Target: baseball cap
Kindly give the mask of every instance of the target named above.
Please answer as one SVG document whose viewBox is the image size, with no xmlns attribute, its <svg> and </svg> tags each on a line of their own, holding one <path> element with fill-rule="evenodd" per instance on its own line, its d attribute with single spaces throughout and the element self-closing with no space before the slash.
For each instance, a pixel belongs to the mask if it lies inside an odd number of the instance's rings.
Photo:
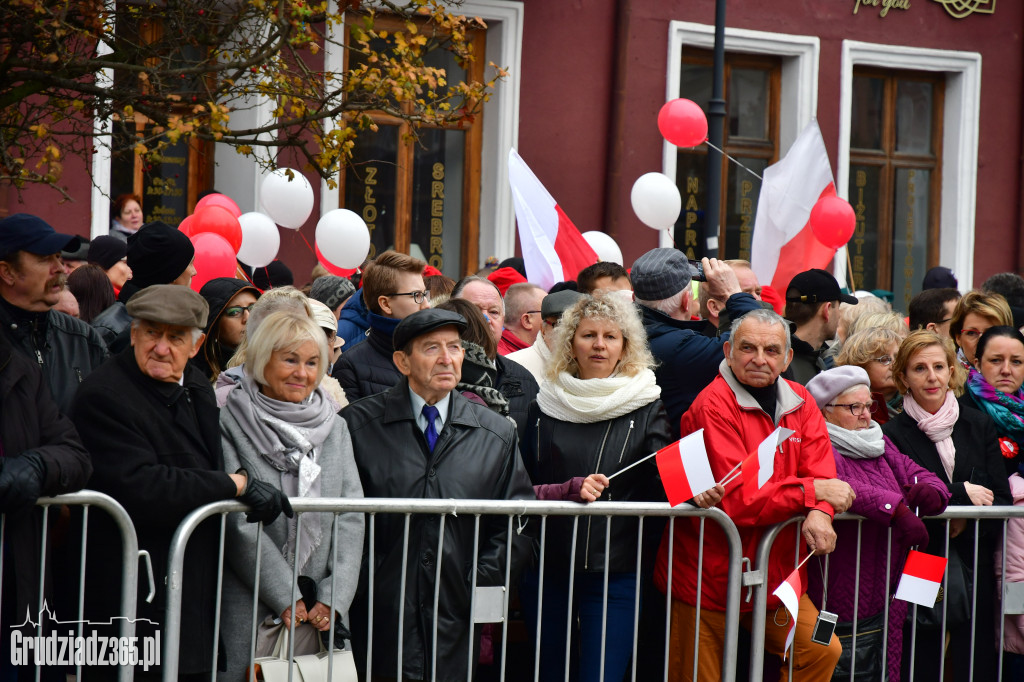
<svg viewBox="0 0 1024 682">
<path fill-rule="evenodd" d="M 847 294 L 843 294 L 834 276 L 825 270 L 817 269 L 812 269 L 795 275 L 786 290 L 786 302 L 820 303 L 838 301 L 854 305 L 858 304 L 858 299 L 854 296 Z"/>
<path fill-rule="evenodd" d="M 18 251 L 26 251 L 32 254 L 46 256 L 64 251 L 77 251 L 80 245 L 80 240 L 77 236 L 58 233 L 45 221 L 37 216 L 24 213 L 17 213 L 0 220 L 0 258 Z"/>
</svg>

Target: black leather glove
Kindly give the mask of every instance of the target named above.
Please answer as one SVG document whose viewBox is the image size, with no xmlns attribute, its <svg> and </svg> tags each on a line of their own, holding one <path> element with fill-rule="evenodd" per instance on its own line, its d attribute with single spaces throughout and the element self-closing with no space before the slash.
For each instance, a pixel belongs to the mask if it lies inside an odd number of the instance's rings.
<svg viewBox="0 0 1024 682">
<path fill-rule="evenodd" d="M 0 512 L 6 513 L 13 512 L 32 506 L 42 494 L 42 489 L 46 476 L 46 466 L 39 454 L 34 452 L 27 452 L 15 457 L 3 458 L 0 473 Z"/>
<path fill-rule="evenodd" d="M 246 488 L 238 500 L 252 508 L 246 515 L 246 520 L 251 523 L 261 522 L 268 524 L 276 520 L 282 512 L 290 519 L 294 514 L 293 510 L 287 497 L 284 492 L 267 483 L 247 477 Z"/>
<path fill-rule="evenodd" d="M 912 484 L 903 485 L 907 507 L 918 510 L 920 514 L 927 516 L 941 513 L 945 507 L 942 494 L 932 486 L 926 483 L 920 482 Z"/>
<path fill-rule="evenodd" d="M 909 509 L 902 501 L 893 514 L 891 523 L 894 534 L 904 545 L 926 547 L 929 541 L 929 535 L 924 522 Z"/>
</svg>

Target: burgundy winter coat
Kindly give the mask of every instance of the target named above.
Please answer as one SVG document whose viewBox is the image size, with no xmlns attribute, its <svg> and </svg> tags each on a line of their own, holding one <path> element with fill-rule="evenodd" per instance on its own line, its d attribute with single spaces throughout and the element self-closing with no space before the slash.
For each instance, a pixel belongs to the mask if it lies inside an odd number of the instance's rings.
<svg viewBox="0 0 1024 682">
<path fill-rule="evenodd" d="M 903 486 L 917 482 L 926 483 L 941 493 L 944 502 L 940 508 L 919 510 L 921 516 L 940 514 L 948 503 L 950 493 L 946 485 L 935 475 L 901 453 L 888 437 L 884 437 L 885 449 L 881 457 L 870 459 L 854 459 L 841 455 L 833 448 L 838 478 L 850 484 L 857 496 L 849 512 L 866 518 L 862 525 L 859 563 L 857 559 L 857 521 L 841 521 L 834 523 L 837 534 L 836 550 L 828 557 L 828 587 L 824 609 L 836 613 L 841 623 L 853 621 L 856 566 L 860 566 L 859 600 L 857 606 L 858 621 L 883 611 L 886 594 L 891 597 L 896 588 L 909 547 L 904 544 L 893 534 L 888 593 L 885 584 L 888 532 L 893 513 L 904 498 Z M 903 623 L 906 617 L 907 601 L 890 600 L 887 660 L 890 682 L 899 682 L 902 647 Z M 824 560 L 816 558 L 810 562 L 808 592 L 815 604 L 821 607 L 821 588 Z"/>
</svg>

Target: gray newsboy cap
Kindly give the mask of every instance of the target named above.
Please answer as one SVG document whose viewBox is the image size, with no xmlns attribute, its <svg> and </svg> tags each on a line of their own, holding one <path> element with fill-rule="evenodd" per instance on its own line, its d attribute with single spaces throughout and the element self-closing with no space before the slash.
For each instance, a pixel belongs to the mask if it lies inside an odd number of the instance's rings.
<svg viewBox="0 0 1024 682">
<path fill-rule="evenodd" d="M 209 311 L 209 305 L 203 297 L 186 286 L 164 284 L 146 287 L 131 297 L 126 305 L 127 312 L 134 318 L 164 324 L 205 329 Z"/>
<path fill-rule="evenodd" d="M 463 316 L 452 311 L 431 308 L 418 311 L 400 321 L 393 332 L 393 348 L 397 351 L 403 350 L 408 343 L 418 337 L 443 327 L 450 326 L 455 326 L 460 332 L 466 328 L 468 323 Z"/>
<path fill-rule="evenodd" d="M 565 311 L 585 295 L 573 290 L 562 290 L 551 294 L 549 294 L 542 299 L 541 308 L 542 319 L 554 316 L 561 316 Z"/>
<path fill-rule="evenodd" d="M 636 299 L 648 301 L 658 301 L 670 298 L 687 287 L 691 281 L 691 269 L 684 253 L 674 248 L 655 248 L 644 254 L 635 261 L 630 271 L 630 278 Z"/>
<path fill-rule="evenodd" d="M 806 388 L 816 402 L 819 409 L 832 402 L 835 398 L 851 388 L 860 385 L 870 386 L 870 379 L 866 371 L 859 366 L 843 365 L 820 373 L 814 377 L 806 384 Z"/>
</svg>

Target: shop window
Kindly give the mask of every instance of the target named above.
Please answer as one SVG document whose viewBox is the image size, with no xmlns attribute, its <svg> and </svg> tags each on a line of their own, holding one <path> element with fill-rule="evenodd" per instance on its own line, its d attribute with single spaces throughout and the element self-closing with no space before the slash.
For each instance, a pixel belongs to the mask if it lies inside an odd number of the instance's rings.
<svg viewBox="0 0 1024 682">
<path fill-rule="evenodd" d="M 855 69 L 853 80 L 850 143 L 849 199 L 857 215 L 856 231 L 849 244 L 853 279 L 857 288 L 892 290 L 895 294 L 894 308 L 905 310 L 928 268 L 938 264 L 940 201 L 941 138 L 944 85 L 942 78 L 929 74 Z"/>
<path fill-rule="evenodd" d="M 364 132 L 356 138 L 352 162 L 341 174 L 340 206 L 359 213 L 367 224 L 371 237 L 370 258 L 387 249 L 394 249 L 422 259 L 455 280 L 477 269 L 479 243 L 480 185 L 483 114 L 478 113 L 460 126 L 443 128 L 422 126 L 414 131 L 410 124 L 382 113 L 370 113 L 378 132 Z M 485 52 L 485 32 L 479 31 L 473 35 L 473 52 L 477 58 L 462 68 L 448 51 L 434 49 L 423 57 L 428 66 L 445 69 L 448 84 L 483 80 L 483 56 Z M 377 19 L 377 27 L 387 28 L 387 19 Z"/>
<path fill-rule="evenodd" d="M 724 151 L 760 177 L 766 167 L 778 159 L 779 104 L 781 77 L 781 58 L 727 53 L 725 65 L 725 88 L 726 111 Z M 718 236 L 719 257 L 750 259 L 750 247 L 761 181 L 738 164 L 725 159 L 722 165 L 721 226 Z M 675 229 L 676 246 L 683 249 L 691 259 L 704 255 L 704 246 L 699 237 L 706 234 L 704 218 L 708 155 L 719 153 L 705 146 L 694 149 L 679 149 L 677 159 L 676 178 L 683 200 L 683 211 Z M 703 50 L 684 50 L 680 80 L 680 96 L 694 101 L 707 111 L 712 89 L 712 54 Z"/>
</svg>

